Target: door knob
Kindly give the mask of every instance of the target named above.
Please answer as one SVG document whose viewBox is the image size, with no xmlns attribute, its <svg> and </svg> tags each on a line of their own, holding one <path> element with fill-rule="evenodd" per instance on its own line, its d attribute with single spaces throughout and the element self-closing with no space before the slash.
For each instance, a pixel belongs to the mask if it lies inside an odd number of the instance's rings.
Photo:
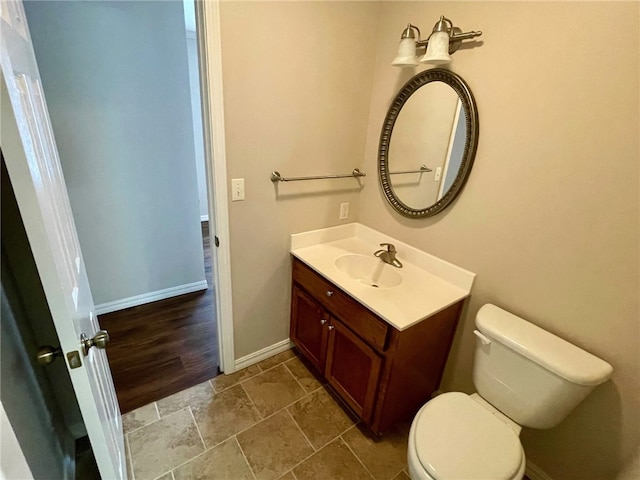
<svg viewBox="0 0 640 480">
<path fill-rule="evenodd" d="M 105 349 L 107 344 L 110 340 L 108 332 L 105 330 L 99 330 L 94 336 L 94 337 L 90 339 L 83 333 L 80 336 L 83 354 L 87 356 L 90 348 L 95 346 L 97 348 L 101 349 Z"/>
<path fill-rule="evenodd" d="M 57 357 L 62 355 L 62 351 L 60 347 L 53 347 L 49 345 L 43 345 L 37 350 L 36 356 L 37 362 L 41 365 L 48 365 L 52 363 Z"/>
</svg>

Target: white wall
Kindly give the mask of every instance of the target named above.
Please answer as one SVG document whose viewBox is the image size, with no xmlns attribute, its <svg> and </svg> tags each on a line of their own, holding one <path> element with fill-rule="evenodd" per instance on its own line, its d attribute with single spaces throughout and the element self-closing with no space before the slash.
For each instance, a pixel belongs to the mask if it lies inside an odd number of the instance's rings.
<svg viewBox="0 0 640 480">
<path fill-rule="evenodd" d="M 181 2 L 78 2 L 26 2 L 25 7 L 79 236 L 95 302 L 102 304 L 205 281 L 200 226 L 183 9 Z"/>
</svg>

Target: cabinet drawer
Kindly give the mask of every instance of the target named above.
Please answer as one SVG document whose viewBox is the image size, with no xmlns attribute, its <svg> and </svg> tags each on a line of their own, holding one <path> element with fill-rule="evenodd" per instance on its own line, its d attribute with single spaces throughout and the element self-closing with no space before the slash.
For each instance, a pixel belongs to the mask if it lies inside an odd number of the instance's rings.
<svg viewBox="0 0 640 480">
<path fill-rule="evenodd" d="M 298 260 L 294 258 L 292 271 L 293 281 L 297 283 L 318 301 L 324 305 L 335 317 L 339 319 L 361 338 L 379 350 L 385 349 L 389 329 L 388 325 L 377 317 L 351 297 L 327 280 Z"/>
</svg>

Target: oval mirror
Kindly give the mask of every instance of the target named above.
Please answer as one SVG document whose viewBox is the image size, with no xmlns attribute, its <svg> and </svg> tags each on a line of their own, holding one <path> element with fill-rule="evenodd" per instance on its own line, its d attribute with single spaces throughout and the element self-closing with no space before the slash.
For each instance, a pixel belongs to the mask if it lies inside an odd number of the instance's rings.
<svg viewBox="0 0 640 480">
<path fill-rule="evenodd" d="M 378 168 L 381 186 L 389 203 L 402 215 L 413 218 L 427 217 L 437 214 L 449 205 L 461 191 L 469 175 L 476 153 L 478 137 L 478 117 L 475 101 L 469 88 L 461 77 L 449 71 L 441 69 L 431 69 L 417 74 L 403 86 L 392 102 L 384 121 L 379 148 Z"/>
</svg>

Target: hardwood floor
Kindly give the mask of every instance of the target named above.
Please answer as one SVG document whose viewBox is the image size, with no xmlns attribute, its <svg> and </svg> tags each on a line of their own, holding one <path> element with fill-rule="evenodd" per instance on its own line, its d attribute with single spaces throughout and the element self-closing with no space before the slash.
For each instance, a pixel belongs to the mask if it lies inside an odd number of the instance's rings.
<svg viewBox="0 0 640 480">
<path fill-rule="evenodd" d="M 218 358 L 215 297 L 212 285 L 212 269 L 208 222 L 203 222 L 203 242 L 205 254 L 205 272 L 209 288 L 205 291 L 184 295 L 99 316 L 99 324 L 108 331 L 111 339 L 107 351 L 121 411 L 125 413 L 212 378 L 218 374 Z"/>
</svg>

